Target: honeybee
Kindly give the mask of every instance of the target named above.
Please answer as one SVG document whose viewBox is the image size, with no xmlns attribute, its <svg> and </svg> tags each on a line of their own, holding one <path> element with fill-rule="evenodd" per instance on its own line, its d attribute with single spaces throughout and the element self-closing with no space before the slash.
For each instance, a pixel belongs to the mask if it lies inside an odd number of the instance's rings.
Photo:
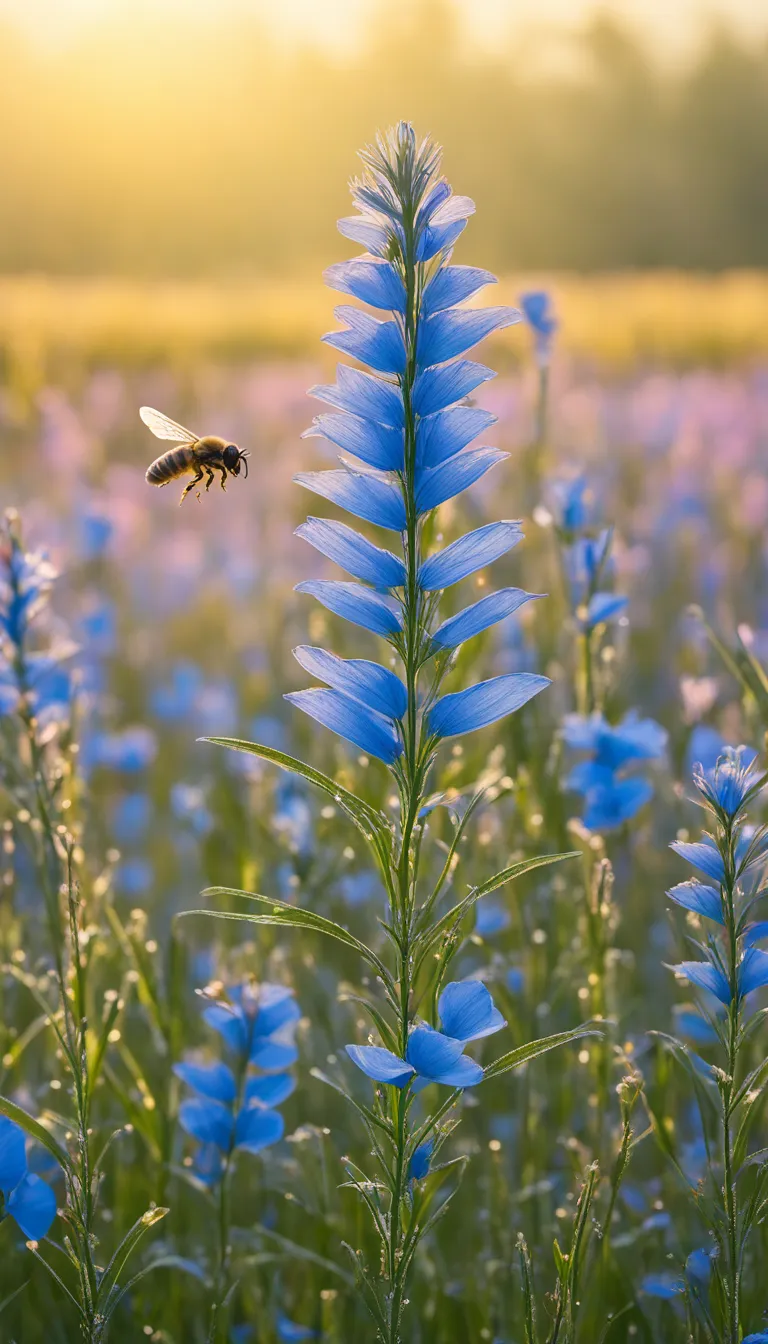
<svg viewBox="0 0 768 1344">
<path fill-rule="evenodd" d="M 248 453 L 218 436 L 209 435 L 201 438 L 156 410 L 146 406 L 140 408 L 140 418 L 157 438 L 171 441 L 179 446 L 169 450 L 153 461 L 146 473 L 146 482 L 161 487 L 188 473 L 193 473 L 193 478 L 185 487 L 180 498 L 180 505 L 189 492 L 207 475 L 205 490 L 209 491 L 216 471 L 220 472 L 221 489 L 226 490 L 226 475 L 239 476 L 241 463 L 245 464 L 245 476 L 248 476 Z M 201 497 L 198 489 L 197 498 Z"/>
</svg>

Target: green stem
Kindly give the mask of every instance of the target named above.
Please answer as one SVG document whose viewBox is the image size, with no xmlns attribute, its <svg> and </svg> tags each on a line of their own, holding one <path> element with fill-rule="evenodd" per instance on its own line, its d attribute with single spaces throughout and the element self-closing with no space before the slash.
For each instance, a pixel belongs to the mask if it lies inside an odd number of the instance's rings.
<svg viewBox="0 0 768 1344">
<path fill-rule="evenodd" d="M 727 1344 L 740 1344 L 740 1288 L 737 1205 L 733 1163 L 731 1122 L 733 1113 L 732 1102 L 735 1090 L 740 1028 L 740 1001 L 738 987 L 738 949 L 734 903 L 735 869 L 735 840 L 731 826 L 727 826 L 725 837 L 728 851 L 723 888 L 729 963 L 728 967 L 731 998 L 728 1013 L 728 1046 L 727 1079 L 722 1088 L 723 1124 L 723 1184 L 727 1245 Z"/>
</svg>

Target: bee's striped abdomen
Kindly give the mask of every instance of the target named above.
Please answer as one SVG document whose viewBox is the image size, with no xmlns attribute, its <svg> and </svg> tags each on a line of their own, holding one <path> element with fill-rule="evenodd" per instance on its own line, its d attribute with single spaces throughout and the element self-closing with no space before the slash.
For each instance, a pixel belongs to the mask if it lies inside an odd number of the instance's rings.
<svg viewBox="0 0 768 1344">
<path fill-rule="evenodd" d="M 194 460 L 191 444 L 184 444 L 170 450 L 158 458 L 151 464 L 146 473 L 146 479 L 148 483 L 159 486 L 167 483 L 193 468 Z"/>
</svg>

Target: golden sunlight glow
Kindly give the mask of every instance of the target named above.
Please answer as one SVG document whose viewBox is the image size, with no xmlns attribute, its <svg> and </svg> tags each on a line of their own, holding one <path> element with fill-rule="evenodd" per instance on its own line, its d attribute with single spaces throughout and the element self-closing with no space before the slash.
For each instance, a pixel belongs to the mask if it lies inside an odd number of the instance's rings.
<svg viewBox="0 0 768 1344">
<path fill-rule="evenodd" d="M 165 18 L 173 24 L 199 20 L 215 24 L 229 17 L 258 18 L 279 37 L 292 42 L 300 40 L 339 49 L 354 45 L 373 16 L 386 12 L 379 0 L 245 0 L 0 0 L 0 20 L 5 19 L 40 42 L 56 44 L 72 41 L 91 26 L 145 17 Z M 618 0 L 508 0 L 455 0 L 455 7 L 467 36 L 479 46 L 489 48 L 523 28 L 552 26 L 577 27 L 597 11 L 628 22 L 647 35 L 660 54 L 683 55 L 713 21 L 723 20 L 746 36 L 762 37 L 768 30 L 768 8 L 754 0 Z"/>
</svg>

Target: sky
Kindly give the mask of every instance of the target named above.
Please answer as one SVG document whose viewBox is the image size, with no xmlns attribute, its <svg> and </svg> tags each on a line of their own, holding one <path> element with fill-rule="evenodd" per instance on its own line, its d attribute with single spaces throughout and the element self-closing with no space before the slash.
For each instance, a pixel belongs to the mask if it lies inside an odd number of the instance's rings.
<svg viewBox="0 0 768 1344">
<path fill-rule="evenodd" d="M 0 0 L 0 14 L 41 43 L 55 46 L 75 40 L 89 25 L 128 10 L 133 15 L 142 8 L 153 15 L 181 20 L 194 14 L 214 23 L 228 13 L 259 14 L 283 41 L 308 40 L 337 49 L 353 48 L 376 4 L 376 0 Z M 578 26 L 597 9 L 626 19 L 647 35 L 658 56 L 675 61 L 692 52 L 712 21 L 723 20 L 747 37 L 768 36 L 768 0 L 602 0 L 513 0 L 455 0 L 468 34 L 479 46 L 493 47 L 519 30 L 551 25 Z"/>
</svg>

